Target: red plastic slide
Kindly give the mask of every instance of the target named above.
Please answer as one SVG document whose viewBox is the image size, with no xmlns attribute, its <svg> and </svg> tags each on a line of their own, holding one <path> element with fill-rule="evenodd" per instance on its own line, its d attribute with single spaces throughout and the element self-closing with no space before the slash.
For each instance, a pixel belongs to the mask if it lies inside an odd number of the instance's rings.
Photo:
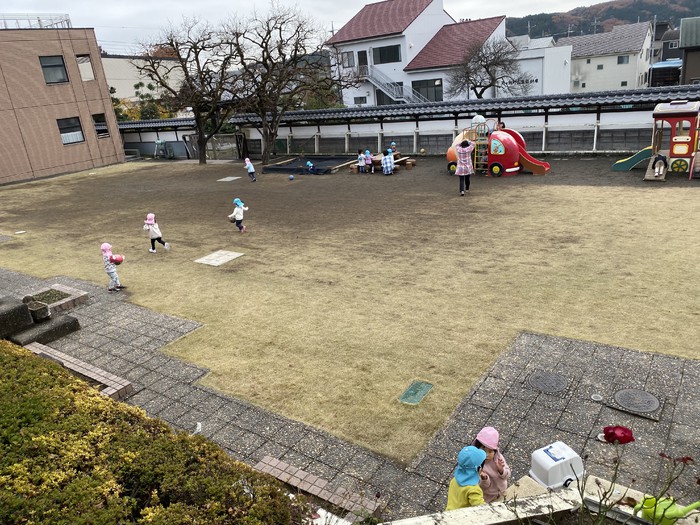
<svg viewBox="0 0 700 525">
<path fill-rule="evenodd" d="M 533 157 L 523 148 L 519 146 L 519 162 L 523 169 L 524 169 L 538 175 L 542 175 L 547 174 L 550 170 L 550 164 L 546 162 L 537 160 Z"/>
</svg>

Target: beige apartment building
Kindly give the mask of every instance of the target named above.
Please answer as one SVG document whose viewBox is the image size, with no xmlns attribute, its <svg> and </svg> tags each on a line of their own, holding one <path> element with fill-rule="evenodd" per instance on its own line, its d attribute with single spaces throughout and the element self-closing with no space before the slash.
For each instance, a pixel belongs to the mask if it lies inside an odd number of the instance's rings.
<svg viewBox="0 0 700 525">
<path fill-rule="evenodd" d="M 34 179 L 59 174 L 84 170 L 124 161 L 124 151 L 100 57 L 100 53 L 93 29 L 83 28 L 66 28 L 54 29 L 39 28 L 35 29 L 0 29 L 0 184 Z"/>
</svg>

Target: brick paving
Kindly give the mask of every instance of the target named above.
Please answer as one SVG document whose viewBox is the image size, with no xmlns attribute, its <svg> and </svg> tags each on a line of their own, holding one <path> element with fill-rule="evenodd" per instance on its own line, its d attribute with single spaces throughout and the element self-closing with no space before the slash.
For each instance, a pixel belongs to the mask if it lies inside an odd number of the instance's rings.
<svg viewBox="0 0 700 525">
<path fill-rule="evenodd" d="M 383 505 L 383 519 L 399 519 L 443 510 L 456 454 L 485 425 L 495 426 L 501 433 L 501 446 L 516 479 L 528 473 L 531 451 L 558 440 L 567 443 L 585 459 L 587 473 L 609 479 L 615 457 L 614 448 L 595 439 L 605 425 L 618 424 L 632 428 L 637 440 L 624 448 L 619 482 L 643 490 L 653 490 L 661 481 L 659 451 L 674 456 L 698 456 L 700 421 L 696 414 L 700 401 L 700 361 L 539 334 L 521 333 L 465 398 L 419 456 L 407 467 L 300 423 L 196 384 L 208 370 L 165 355 L 160 351 L 167 344 L 201 327 L 195 322 L 158 313 L 129 303 L 127 293 L 109 294 L 104 287 L 65 277 L 43 280 L 0 268 L 0 294 L 18 297 L 57 283 L 88 292 L 89 301 L 75 306 L 69 313 L 78 318 L 82 329 L 52 343 L 48 346 L 132 383 L 136 391 L 126 401 L 186 432 L 198 431 L 224 448 L 232 457 L 265 470 L 275 461 L 304 474 L 298 485 L 314 480 L 310 486 L 320 486 L 339 501 L 365 502 L 365 509 Z M 614 395 L 620 388 L 639 389 L 657 394 L 663 405 L 657 413 L 658 421 L 612 408 Z M 685 503 L 698 498 L 698 465 L 691 465 L 674 486 L 673 495 Z M 552 393 L 533 387 L 533 377 L 549 377 Z M 590 396 L 599 395 L 603 400 L 595 402 Z"/>
</svg>

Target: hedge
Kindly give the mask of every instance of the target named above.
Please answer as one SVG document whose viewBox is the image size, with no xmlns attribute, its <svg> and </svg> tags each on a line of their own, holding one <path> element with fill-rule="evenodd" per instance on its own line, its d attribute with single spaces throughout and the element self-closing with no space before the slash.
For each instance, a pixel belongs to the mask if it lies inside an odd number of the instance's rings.
<svg viewBox="0 0 700 525">
<path fill-rule="evenodd" d="M 308 506 L 302 498 L 290 498 L 278 481 L 230 458 L 224 451 L 204 438 L 174 431 L 162 421 L 148 418 L 143 410 L 108 399 L 56 363 L 37 357 L 22 347 L 0 339 L 0 523 L 45 524 L 194 524 L 279 525 L 303 523 L 309 514 Z"/>
</svg>

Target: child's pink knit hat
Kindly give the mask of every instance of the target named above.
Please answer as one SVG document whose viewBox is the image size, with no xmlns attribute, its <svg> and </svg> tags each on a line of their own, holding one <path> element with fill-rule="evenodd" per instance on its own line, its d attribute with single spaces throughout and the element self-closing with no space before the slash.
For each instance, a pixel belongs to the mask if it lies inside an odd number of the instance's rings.
<svg viewBox="0 0 700 525">
<path fill-rule="evenodd" d="M 112 245 L 106 242 L 101 245 L 101 250 L 103 254 L 107 254 L 107 255 L 111 254 L 111 251 Z"/>
<path fill-rule="evenodd" d="M 153 213 L 148 213 L 146 217 L 145 224 L 151 225 L 155 223 L 155 214 Z"/>
<path fill-rule="evenodd" d="M 497 430 L 493 427 L 484 427 L 477 435 L 475 439 L 490 449 L 494 450 L 498 450 L 499 438 L 499 434 Z"/>
</svg>

